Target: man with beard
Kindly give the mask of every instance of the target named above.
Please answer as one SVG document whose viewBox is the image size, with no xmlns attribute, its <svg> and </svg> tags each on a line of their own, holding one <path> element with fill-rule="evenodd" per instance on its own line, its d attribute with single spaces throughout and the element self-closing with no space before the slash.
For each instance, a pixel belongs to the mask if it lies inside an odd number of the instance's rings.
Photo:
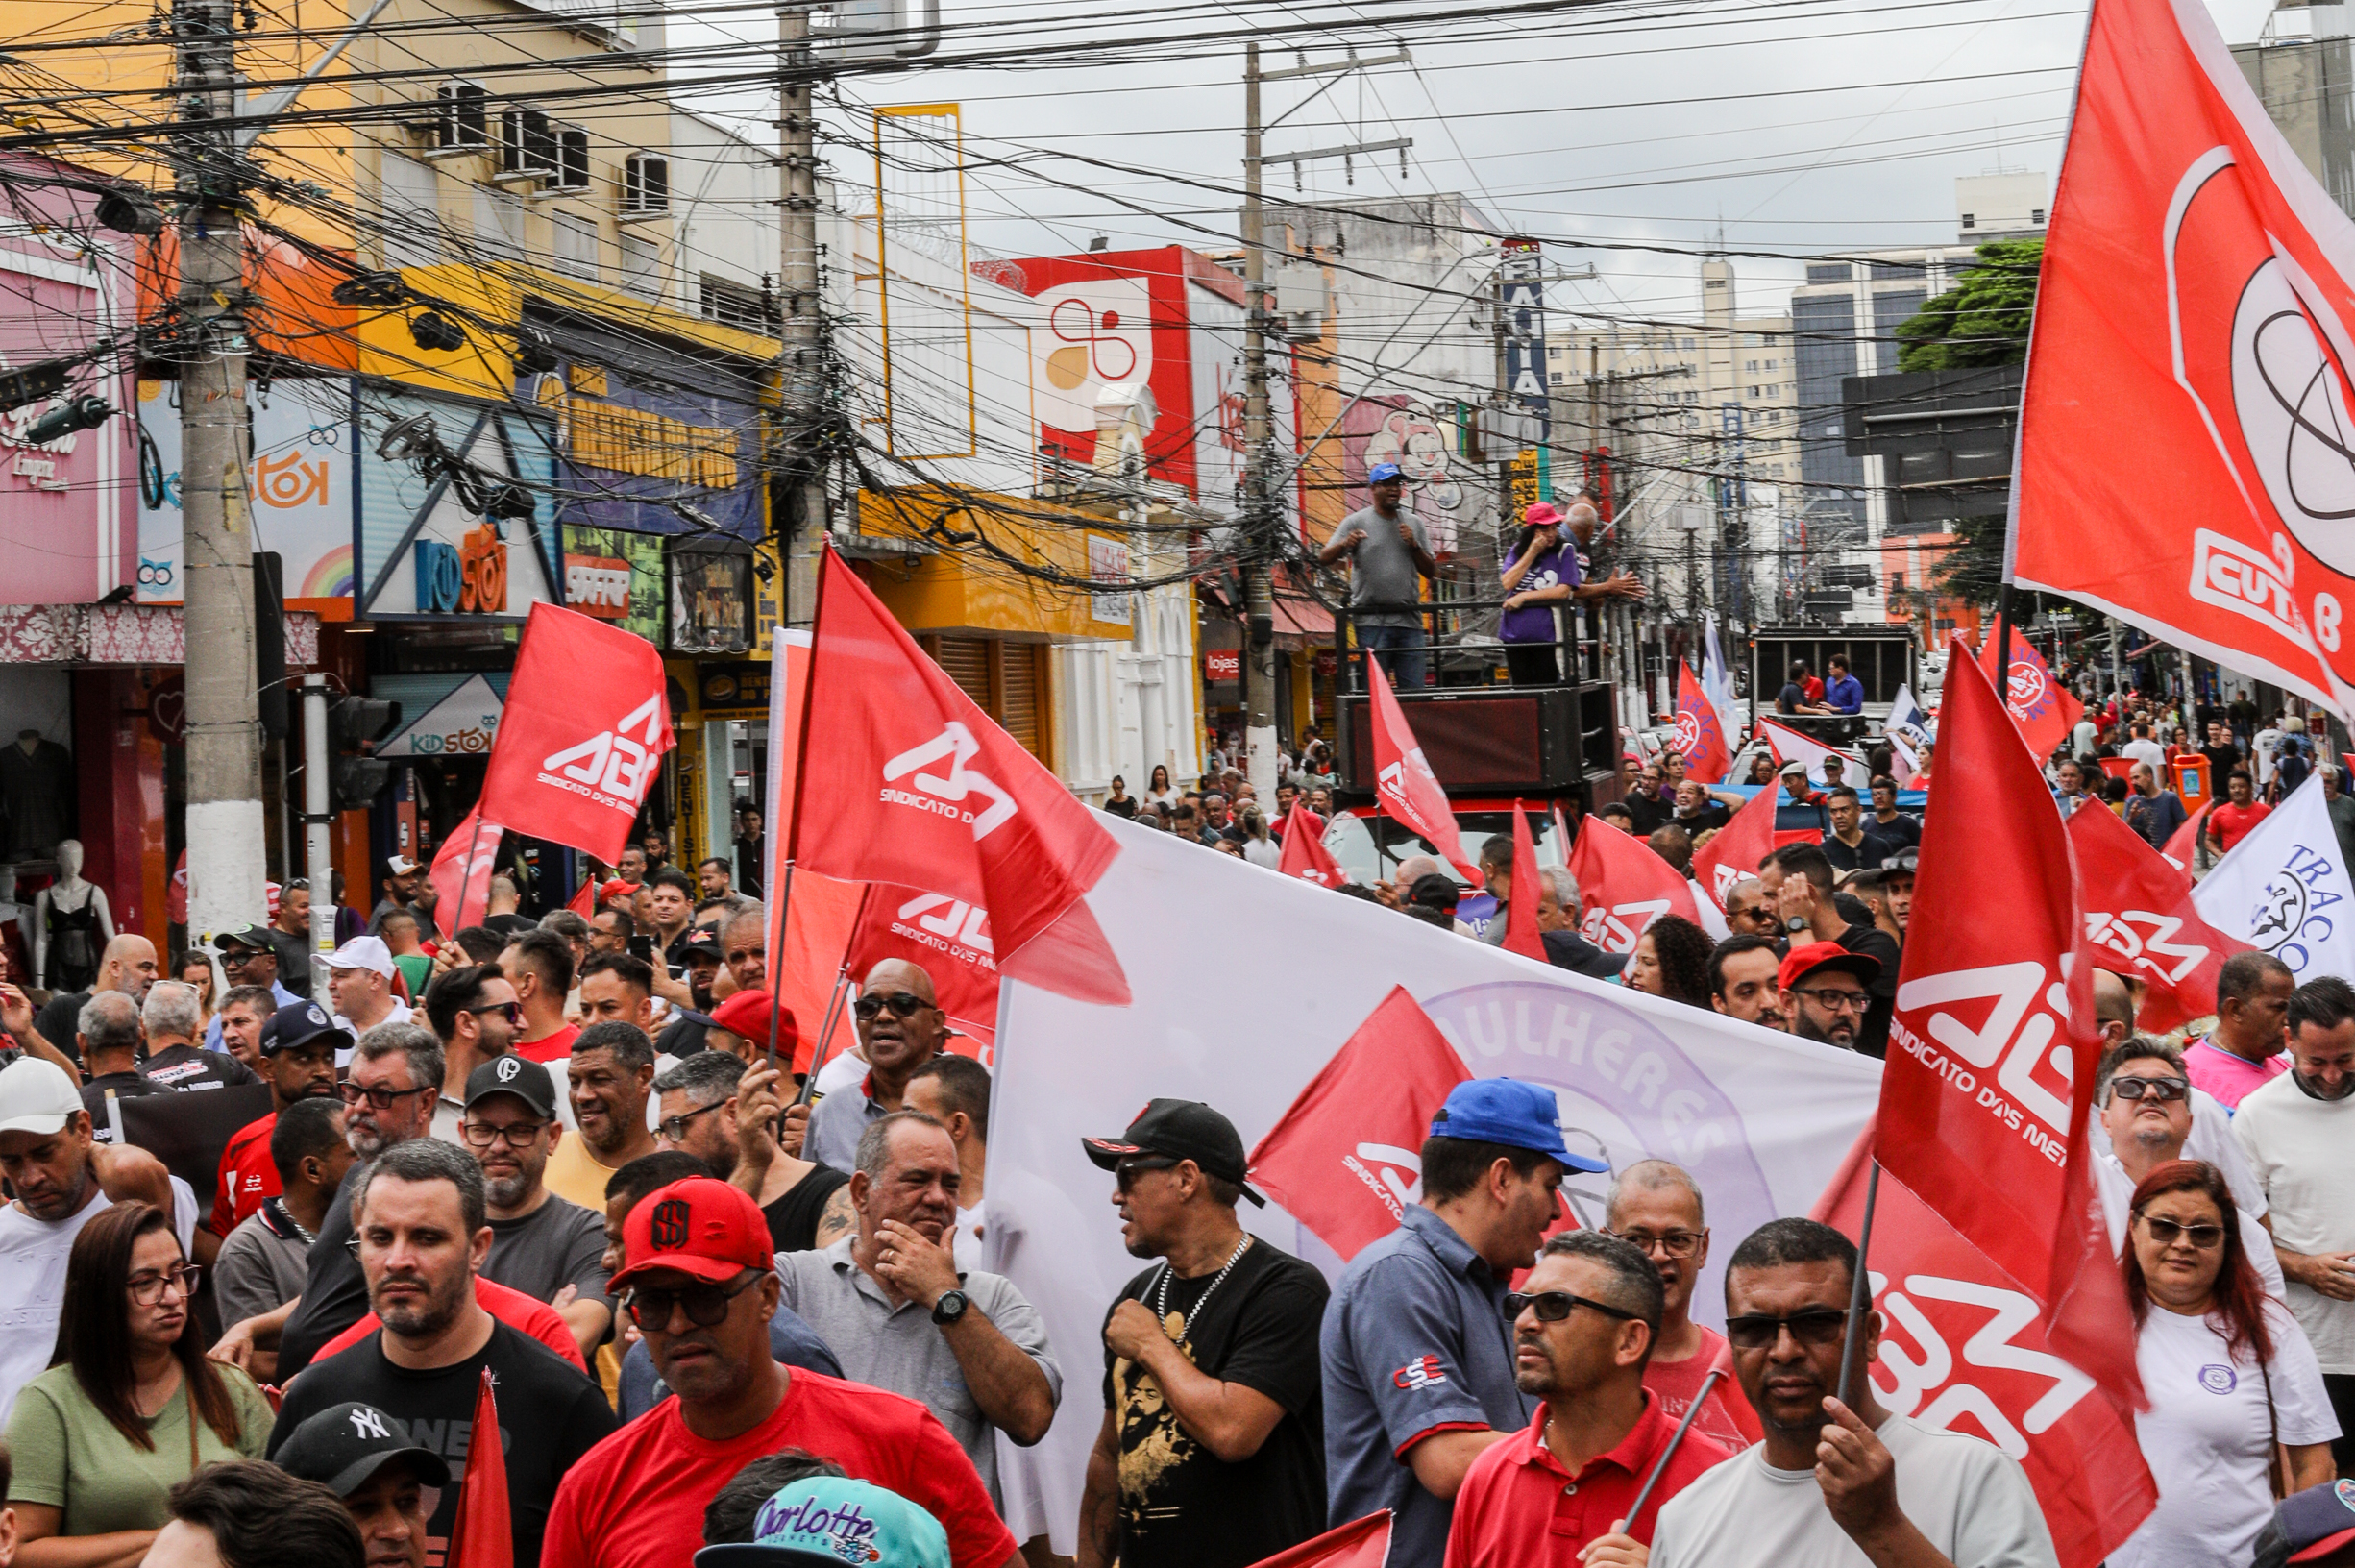
<svg viewBox="0 0 2355 1568">
<path fill-rule="evenodd" d="M 869 973 L 853 1010 L 862 1053 L 869 1069 L 856 1085 L 826 1094 L 811 1114 L 803 1157 L 846 1171 L 854 1165 L 860 1138 L 868 1126 L 902 1107 L 905 1085 L 916 1069 L 936 1054 L 945 1034 L 946 1017 L 937 1005 L 932 979 L 922 968 L 903 960 L 885 960 Z"/>
<path fill-rule="evenodd" d="M 482 1064 L 469 1076 L 459 1140 L 481 1169 L 493 1239 L 482 1276 L 552 1306 L 571 1330 L 584 1360 L 595 1353 L 613 1326 L 613 1311 L 605 1294 L 610 1271 L 602 1265 L 604 1238 L 602 1217 L 548 1190 L 542 1179 L 552 1148 L 566 1135 L 556 1119 L 554 1090 L 545 1067 L 510 1054 Z M 557 1304 L 569 1286 L 573 1299 Z"/>
<path fill-rule="evenodd" d="M 2269 1206 L 2266 1217 L 2287 1283 L 2287 1302 L 2314 1348 L 2342 1434 L 2332 1445 L 2342 1474 L 2355 1466 L 2355 1161 L 2348 1158 L 2349 1140 L 2355 1137 L 2355 988 L 2334 975 L 2298 986 L 2287 1010 L 2291 1068 L 2243 1097 L 2231 1119 L 2231 1133 L 2252 1162 Z"/>
<path fill-rule="evenodd" d="M 778 1075 L 764 1064 L 751 1066 L 729 1052 L 706 1049 L 665 1069 L 652 1083 L 659 1099 L 658 1141 L 661 1147 L 680 1149 L 699 1159 L 709 1170 L 750 1193 L 762 1209 L 775 1251 L 789 1253 L 826 1248 L 852 1232 L 857 1221 L 848 1173 L 784 1154 L 773 1136 L 778 1111 L 774 1088 Z"/>
<path fill-rule="evenodd" d="M 1795 945 L 1778 969 L 1779 1007 L 1794 1035 L 1850 1050 L 1857 1049 L 1859 1025 L 1873 1000 L 1869 987 L 1879 972 L 1879 963 L 1870 955 L 1849 951 L 1836 943 L 1819 942 Z"/>
<path fill-rule="evenodd" d="M 271 1453 L 275 1454 L 307 1418 L 340 1402 L 358 1402 L 401 1419 L 426 1447 L 460 1467 L 474 1438 L 473 1420 L 484 1367 L 492 1373 L 504 1462 L 514 1563 L 537 1563 L 549 1510 L 566 1470 L 617 1426 L 600 1389 L 581 1371 L 487 1311 L 477 1299 L 476 1281 L 492 1244 L 482 1172 L 464 1151 L 430 1138 L 414 1138 L 381 1153 L 357 1179 L 356 1235 L 370 1305 L 383 1327 L 339 1354 L 316 1363 L 293 1384 L 281 1407 Z M 444 1561 L 461 1488 L 445 1487 L 428 1523 L 429 1557 Z"/>
<path fill-rule="evenodd" d="M 1931 1428 L 1882 1407 L 1868 1377 L 1858 1379 L 1852 1408 L 1837 1399 L 1856 1249 L 1840 1232 L 1813 1220 L 1782 1217 L 1755 1230 L 1734 1252 L 1726 1274 L 1727 1324 L 1738 1382 L 1763 1427 L 1765 1440 L 1705 1474 L 1662 1509 L 1653 1543 L 1650 1568 L 1827 1568 L 1865 1560 L 1882 1568 L 2051 1568 L 2058 1560 L 2040 1507 L 2019 1464 L 1991 1443 L 1960 1432 Z M 1863 1319 L 1860 1366 L 1877 1359 L 1882 1315 L 1873 1311 Z"/>
<path fill-rule="evenodd" d="M 1713 948 L 1709 963 L 1712 1006 L 1720 1014 L 1774 1030 L 1788 1030 L 1788 1017 L 1782 1010 L 1779 981 L 1779 962 L 1773 940 L 1761 935 L 1741 934 L 1727 938 Z"/>
<path fill-rule="evenodd" d="M 444 1049 L 444 1075 L 432 1119 L 432 1136 L 454 1143 L 459 1142 L 459 1128 L 476 1068 L 485 1063 L 511 1054 L 523 1022 L 513 985 L 496 964 L 486 963 L 454 968 L 433 980 L 425 996 L 424 1013 Z"/>
</svg>

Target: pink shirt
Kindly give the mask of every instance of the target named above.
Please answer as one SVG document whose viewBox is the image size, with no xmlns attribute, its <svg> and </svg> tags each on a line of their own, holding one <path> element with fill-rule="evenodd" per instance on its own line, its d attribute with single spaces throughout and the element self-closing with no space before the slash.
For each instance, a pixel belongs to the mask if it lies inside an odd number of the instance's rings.
<svg viewBox="0 0 2355 1568">
<path fill-rule="evenodd" d="M 2184 1053 L 2187 1074 L 2194 1086 L 2209 1093 L 2229 1110 L 2235 1108 L 2245 1095 L 2290 1068 L 2288 1053 L 2279 1051 L 2262 1063 L 2253 1063 L 2215 1045 L 2204 1037 L 2188 1047 Z"/>
</svg>

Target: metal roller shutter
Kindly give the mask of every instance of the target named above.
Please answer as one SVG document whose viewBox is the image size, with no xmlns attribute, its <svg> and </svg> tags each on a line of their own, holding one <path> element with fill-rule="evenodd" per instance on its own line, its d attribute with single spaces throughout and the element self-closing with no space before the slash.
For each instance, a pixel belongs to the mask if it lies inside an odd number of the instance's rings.
<svg viewBox="0 0 2355 1568">
<path fill-rule="evenodd" d="M 992 710 L 990 672 L 992 646 L 988 640 L 979 639 L 941 637 L 935 656 L 939 665 L 975 703 L 986 711 Z"/>
<path fill-rule="evenodd" d="M 1037 648 L 1023 644 L 1006 644 L 1001 646 L 1004 664 L 1004 703 L 1000 723 L 1010 735 L 1036 756 L 1041 750 Z"/>
</svg>

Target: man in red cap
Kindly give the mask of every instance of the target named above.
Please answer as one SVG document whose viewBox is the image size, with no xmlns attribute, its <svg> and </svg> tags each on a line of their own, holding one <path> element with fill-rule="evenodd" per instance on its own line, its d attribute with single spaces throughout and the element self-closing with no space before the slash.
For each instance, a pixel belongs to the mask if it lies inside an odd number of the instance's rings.
<svg viewBox="0 0 2355 1568">
<path fill-rule="evenodd" d="M 1778 971 L 1779 1007 L 1794 1035 L 1851 1050 L 1857 1049 L 1858 1031 L 1873 999 L 1869 987 L 1880 974 L 1881 964 L 1870 954 L 1852 952 L 1834 942 L 1816 942 L 1794 945 Z"/>
<path fill-rule="evenodd" d="M 771 1351 L 768 1326 L 779 1304 L 779 1289 L 766 1222 L 749 1196 L 717 1178 L 688 1178 L 656 1190 L 632 1207 L 624 1225 L 627 1265 L 611 1281 L 641 1333 L 664 1383 L 676 1394 L 591 1450 L 566 1475 L 549 1518 L 541 1568 L 674 1568 L 701 1534 L 703 1509 L 722 1485 L 753 1458 L 792 1446 L 826 1456 L 851 1476 L 895 1491 L 933 1514 L 948 1529 L 953 1568 L 1005 1568 L 1021 1560 L 1016 1541 L 997 1516 L 969 1459 L 930 1410 L 903 1397 L 779 1364 Z"/>
</svg>

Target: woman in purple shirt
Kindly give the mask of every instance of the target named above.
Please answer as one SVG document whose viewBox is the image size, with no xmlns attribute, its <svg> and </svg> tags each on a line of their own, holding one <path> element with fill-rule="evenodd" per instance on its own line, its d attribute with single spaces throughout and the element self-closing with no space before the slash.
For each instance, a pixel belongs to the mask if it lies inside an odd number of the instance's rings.
<svg viewBox="0 0 2355 1568">
<path fill-rule="evenodd" d="M 1560 518 L 1552 505 L 1543 502 L 1532 504 L 1525 512 L 1525 525 L 1502 567 L 1502 582 L 1506 597 L 1499 628 L 1512 685 L 1558 685 L 1561 679 L 1557 651 L 1561 636 L 1557 618 L 1558 610 L 1566 605 L 1581 578 L 1576 550 L 1563 541 Z"/>
</svg>

